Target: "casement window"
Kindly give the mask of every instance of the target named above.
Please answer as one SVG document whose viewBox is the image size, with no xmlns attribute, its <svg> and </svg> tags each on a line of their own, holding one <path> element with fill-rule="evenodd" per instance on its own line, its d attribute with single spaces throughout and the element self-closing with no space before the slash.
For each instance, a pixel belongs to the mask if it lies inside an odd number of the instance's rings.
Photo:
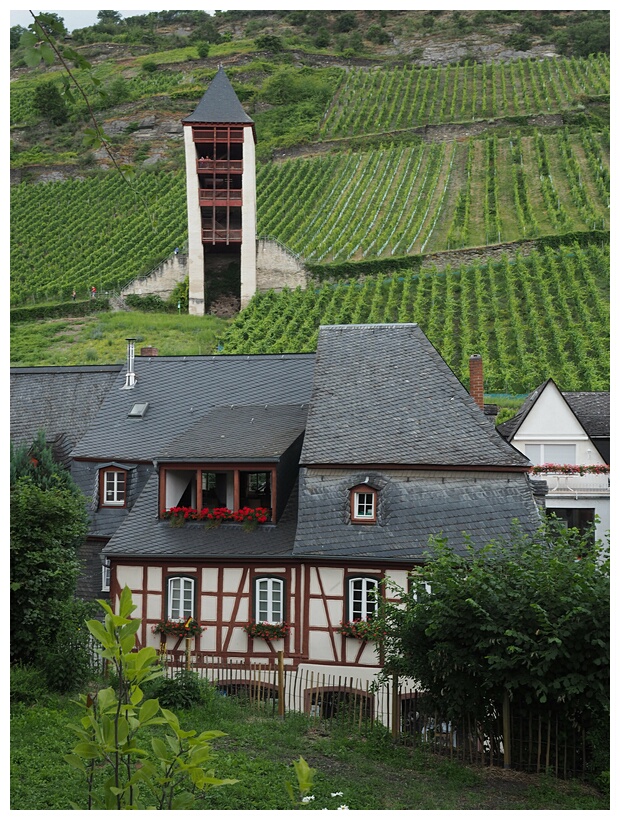
<svg viewBox="0 0 620 820">
<path fill-rule="evenodd" d="M 110 558 L 103 558 L 102 567 L 101 590 L 108 592 L 110 591 L 111 569 Z"/>
<path fill-rule="evenodd" d="M 127 474 L 125 470 L 114 468 L 108 468 L 101 471 L 100 475 L 101 497 L 101 506 L 125 506 L 126 502 Z"/>
<path fill-rule="evenodd" d="M 258 622 L 271 623 L 280 623 L 284 621 L 284 579 L 275 577 L 262 577 L 255 580 L 255 619 Z"/>
<path fill-rule="evenodd" d="M 376 523 L 377 519 L 377 491 L 373 488 L 367 485 L 361 485 L 353 488 L 350 492 L 350 511 L 352 523 Z"/>
<path fill-rule="evenodd" d="M 172 620 L 185 620 L 191 617 L 195 617 L 194 613 L 195 593 L 195 579 L 190 577 L 182 576 L 168 577 L 167 588 L 167 617 Z"/>
<path fill-rule="evenodd" d="M 374 615 L 377 608 L 377 595 L 379 586 L 379 582 L 377 578 L 367 577 L 352 577 L 348 579 L 348 607 L 347 620 L 351 621 L 358 620 L 366 620 Z"/>
</svg>

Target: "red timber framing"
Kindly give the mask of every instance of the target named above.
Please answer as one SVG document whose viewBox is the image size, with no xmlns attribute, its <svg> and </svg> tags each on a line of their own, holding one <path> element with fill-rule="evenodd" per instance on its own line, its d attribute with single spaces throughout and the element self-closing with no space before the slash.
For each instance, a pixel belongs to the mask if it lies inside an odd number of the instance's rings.
<svg viewBox="0 0 620 820">
<path fill-rule="evenodd" d="M 333 654 L 333 660 L 320 659 L 321 665 L 361 665 L 362 656 L 366 647 L 366 643 L 343 635 L 337 632 L 341 622 L 348 619 L 347 609 L 347 578 L 354 576 L 362 576 L 377 579 L 382 590 L 381 583 L 385 577 L 385 571 L 376 567 L 368 568 L 361 567 L 357 564 L 335 566 L 322 565 L 308 567 L 305 575 L 304 604 L 304 622 L 309 625 L 304 632 L 303 653 L 310 663 L 315 662 L 310 656 L 310 631 L 322 633 L 328 636 Z M 339 593 L 330 594 L 326 593 L 325 573 L 342 572 L 342 584 Z M 327 626 L 314 625 L 310 620 L 310 604 L 312 600 L 320 602 Z M 337 602 L 340 614 L 335 620 L 332 611 L 329 602 Z M 312 588 L 316 578 L 317 588 Z M 378 659 L 374 665 L 380 666 Z"/>
<path fill-rule="evenodd" d="M 167 504 L 167 490 L 166 486 L 167 478 L 174 473 L 194 473 L 194 492 L 195 503 L 182 504 L 200 510 L 206 507 L 221 506 L 227 506 L 235 512 L 243 506 L 252 506 L 243 503 L 241 474 L 247 474 L 268 473 L 270 478 L 270 500 L 268 504 L 258 503 L 253 506 L 267 506 L 271 512 L 271 522 L 276 524 L 277 516 L 277 467 L 272 463 L 257 462 L 253 463 L 222 462 L 218 463 L 192 465 L 185 463 L 168 463 L 164 465 L 160 464 L 159 475 L 159 513 L 160 517 L 172 506 L 179 506 L 177 501 Z M 232 474 L 233 480 L 233 502 L 232 506 L 222 503 L 213 503 L 203 491 L 203 474 Z"/>
<path fill-rule="evenodd" d="M 225 565 L 201 561 L 151 561 L 148 565 L 132 560 L 112 559 L 110 598 L 115 603 L 122 590 L 117 575 L 119 567 L 130 570 L 133 576 L 141 579 L 130 587 L 134 603 L 138 603 L 142 610 L 142 624 L 137 636 L 139 646 L 159 646 L 159 636 L 153 634 L 152 627 L 167 616 L 167 583 L 169 578 L 179 576 L 194 578 L 194 617 L 205 632 L 191 640 L 192 665 L 198 668 L 211 666 L 215 657 L 219 661 L 237 661 L 246 663 L 274 659 L 280 649 L 292 665 L 296 666 L 301 660 L 302 631 L 301 627 L 303 610 L 301 598 L 303 568 L 299 565 L 284 561 L 256 562 L 252 564 L 230 561 Z M 291 628 L 286 638 L 271 642 L 248 636 L 243 629 L 253 618 L 256 579 L 267 575 L 283 579 L 286 592 L 285 617 Z M 185 652 L 185 638 L 174 636 L 167 639 L 167 652 L 180 658 Z"/>
<path fill-rule="evenodd" d="M 243 202 L 242 188 L 244 127 L 238 124 L 202 124 L 192 126 L 192 135 L 197 154 L 196 171 L 198 175 L 199 201 L 202 218 L 202 244 L 236 244 L 242 241 L 241 209 Z"/>
</svg>

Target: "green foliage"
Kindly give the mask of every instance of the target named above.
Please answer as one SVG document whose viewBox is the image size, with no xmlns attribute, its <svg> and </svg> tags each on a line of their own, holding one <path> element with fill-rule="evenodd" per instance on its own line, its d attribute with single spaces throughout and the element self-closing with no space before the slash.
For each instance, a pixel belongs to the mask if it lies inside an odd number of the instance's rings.
<svg viewBox="0 0 620 820">
<path fill-rule="evenodd" d="M 507 46 L 518 51 L 528 51 L 531 47 L 532 41 L 528 34 L 523 32 L 513 32 L 506 38 L 505 42 Z"/>
<path fill-rule="evenodd" d="M 10 666 L 10 699 L 11 705 L 19 703 L 22 703 L 30 707 L 37 703 L 41 703 L 47 694 L 48 690 L 44 679 L 39 668 L 35 666 L 19 663 Z"/>
<path fill-rule="evenodd" d="M 389 33 L 379 26 L 373 23 L 369 28 L 366 34 L 366 39 L 378 45 L 384 45 L 390 43 L 391 39 Z"/>
<path fill-rule="evenodd" d="M 347 32 L 351 31 L 357 27 L 357 19 L 354 12 L 340 12 L 335 19 L 334 28 L 336 32 Z"/>
<path fill-rule="evenodd" d="M 51 81 L 43 81 L 35 87 L 33 103 L 37 111 L 41 116 L 50 121 L 55 125 L 60 125 L 65 122 L 68 118 L 67 106 L 55 83 Z"/>
<path fill-rule="evenodd" d="M 145 312 L 171 312 L 177 307 L 172 305 L 170 301 L 164 301 L 158 294 L 148 294 L 144 296 L 133 294 L 128 294 L 124 298 L 127 305 L 132 308 Z"/>
<path fill-rule="evenodd" d="M 78 685 L 88 673 L 85 635 L 78 632 L 83 613 L 79 604 L 73 600 L 79 568 L 76 551 L 87 533 L 87 519 L 84 500 L 67 471 L 55 462 L 42 432 L 31 446 L 22 446 L 11 451 L 10 568 L 11 596 L 11 613 L 10 638 L 12 663 L 34 664 L 42 670 L 50 686 L 62 691 L 70 689 L 74 680 Z M 71 677 L 75 666 L 75 679 Z"/>
<path fill-rule="evenodd" d="M 156 698 L 162 707 L 169 709 L 188 709 L 201 704 L 205 706 L 211 703 L 215 695 L 215 689 L 195 672 L 188 670 L 181 670 L 171 677 L 162 676 L 151 683 L 148 688 L 148 698 Z"/>
<path fill-rule="evenodd" d="M 504 692 L 534 704 L 553 703 L 580 726 L 587 727 L 606 721 L 609 710 L 609 559 L 600 543 L 591 548 L 589 538 L 574 530 L 564 530 L 553 521 L 541 527 L 534 538 L 515 532 L 509 544 L 490 544 L 477 551 L 471 548 L 465 556 L 456 555 L 441 537 L 432 542 L 426 564 L 412 574 L 409 591 L 400 590 L 397 603 L 386 606 L 385 670 L 413 677 L 445 713 L 457 714 L 469 710 L 483 715 L 502 702 Z"/>
<path fill-rule="evenodd" d="M 70 726 L 80 739 L 71 754 L 65 755 L 67 763 L 82 773 L 88 784 L 88 809 L 165 809 L 170 810 L 191 808 L 198 797 L 215 787 L 238 782 L 234 780 L 215 778 L 213 770 L 206 768 L 213 759 L 211 741 L 225 734 L 217 731 L 182 730 L 178 718 L 155 699 L 144 699 L 142 687 L 162 675 L 155 648 L 147 647 L 135 651 L 136 635 L 142 620 L 130 617 L 135 608 L 129 588 L 125 587 L 120 595 L 117 615 L 105 601 L 99 601 L 105 613 L 104 624 L 97 620 L 87 621 L 88 628 L 100 645 L 100 654 L 111 666 L 118 685 L 100 690 L 93 695 L 81 695 L 79 699 L 84 715 L 79 724 Z M 100 786 L 93 776 L 102 766 L 105 778 Z M 164 726 L 164 739 L 152 730 Z M 83 808 L 72 801 L 73 809 Z M 146 742 L 145 729 L 151 743 Z"/>
<path fill-rule="evenodd" d="M 570 21 L 566 27 L 555 36 L 555 42 L 561 54 L 579 57 L 586 57 L 591 54 L 599 53 L 610 54 L 610 26 L 609 11 L 602 11 L 585 12 Z"/>
<path fill-rule="evenodd" d="M 168 302 L 174 310 L 179 310 L 183 313 L 187 313 L 189 306 L 189 278 L 188 276 L 181 282 L 177 283 L 170 296 Z"/>
<path fill-rule="evenodd" d="M 10 316 L 11 323 L 28 322 L 44 319 L 50 319 L 58 317 L 78 317 L 106 311 L 110 309 L 109 300 L 99 298 L 95 300 L 88 299 L 72 302 L 63 302 L 56 304 L 39 304 L 28 307 L 15 308 L 11 309 Z"/>
<path fill-rule="evenodd" d="M 151 60 L 146 60 L 142 62 L 141 67 L 142 71 L 148 74 L 151 74 L 157 71 L 159 67 L 155 61 Z"/>
<path fill-rule="evenodd" d="M 279 36 L 271 34 L 264 34 L 254 39 L 255 45 L 257 49 L 274 53 L 277 53 L 283 51 L 283 45 L 282 40 Z"/>
<path fill-rule="evenodd" d="M 297 789 L 294 789 L 293 785 L 289 783 L 285 784 L 292 803 L 296 808 L 302 806 L 307 802 L 303 799 L 308 797 L 313 788 L 316 773 L 316 769 L 310 767 L 304 758 L 301 755 L 298 760 L 293 762 L 293 766 L 297 782 Z"/>
<path fill-rule="evenodd" d="M 210 50 L 210 46 L 208 42 L 204 41 L 197 42 L 197 52 L 200 59 L 207 59 L 209 55 Z"/>
</svg>

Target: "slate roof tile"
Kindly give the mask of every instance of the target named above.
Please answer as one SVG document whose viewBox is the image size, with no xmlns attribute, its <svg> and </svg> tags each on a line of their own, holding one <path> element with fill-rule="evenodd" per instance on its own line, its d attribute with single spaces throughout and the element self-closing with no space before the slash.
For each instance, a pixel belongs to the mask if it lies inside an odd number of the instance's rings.
<svg viewBox="0 0 620 820">
<path fill-rule="evenodd" d="M 341 325 L 320 328 L 312 395 L 301 459 L 301 464 L 379 464 L 489 466 L 525 466 L 529 461 L 498 434 L 492 421 L 488 419 L 431 344 L 417 324 L 392 324 L 388 325 Z"/>
<path fill-rule="evenodd" d="M 193 122 L 202 123 L 253 123 L 253 120 L 245 112 L 231 84 L 222 67 L 220 67 L 192 114 L 183 119 L 184 124 Z"/>
</svg>

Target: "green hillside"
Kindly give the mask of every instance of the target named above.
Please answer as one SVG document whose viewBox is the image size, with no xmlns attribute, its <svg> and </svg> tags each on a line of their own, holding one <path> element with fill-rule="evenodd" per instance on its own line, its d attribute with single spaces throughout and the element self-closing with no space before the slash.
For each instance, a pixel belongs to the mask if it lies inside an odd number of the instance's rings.
<svg viewBox="0 0 620 820">
<path fill-rule="evenodd" d="M 610 145 L 609 134 L 609 18 L 607 12 L 254 12 L 156 12 L 73 32 L 73 43 L 93 64 L 92 73 L 76 70 L 118 161 L 132 163 L 137 175 L 129 188 L 103 153 L 84 149 L 81 138 L 91 123 L 82 98 L 62 99 L 53 113 L 41 103 L 40 86 L 53 98 L 63 76 L 58 66 L 29 69 L 12 35 L 11 130 L 11 301 L 14 306 L 49 300 L 66 301 L 74 287 L 82 297 L 94 283 L 100 292 L 116 292 L 135 277 L 145 275 L 186 241 L 185 179 L 180 122 L 194 107 L 221 63 L 257 127 L 258 230 L 298 254 L 316 279 L 306 292 L 258 295 L 219 341 L 223 353 L 312 350 L 320 322 L 418 321 L 456 373 L 466 379 L 466 360 L 472 351 L 483 353 L 488 389 L 520 394 L 552 375 L 564 389 L 604 389 L 609 381 L 609 248 Z M 99 96 L 91 77 L 107 92 Z"/>
</svg>

